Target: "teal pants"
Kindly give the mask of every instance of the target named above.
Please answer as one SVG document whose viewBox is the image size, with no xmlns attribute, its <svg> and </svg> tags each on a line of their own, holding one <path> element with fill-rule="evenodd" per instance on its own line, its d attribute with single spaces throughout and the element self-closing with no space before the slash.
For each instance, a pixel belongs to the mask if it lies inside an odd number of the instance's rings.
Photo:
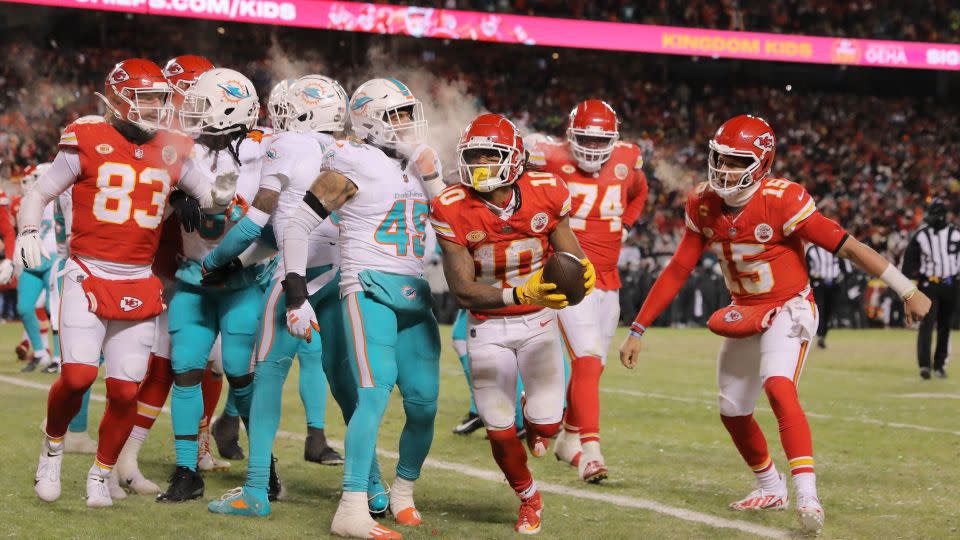
<svg viewBox="0 0 960 540">
<path fill-rule="evenodd" d="M 172 389 L 171 408 L 177 465 L 196 469 L 198 425 L 203 413 L 203 402 L 199 376 L 206 367 L 210 351 L 218 334 L 220 333 L 224 373 L 231 382 L 230 392 L 234 399 L 240 417 L 246 421 L 249 414 L 252 385 L 237 386 L 231 379 L 243 377 L 250 374 L 250 359 L 258 325 L 263 290 L 258 283 L 239 289 L 201 288 L 181 282 L 177 282 L 177 287 L 169 306 L 169 329 L 171 336 L 171 365 L 176 376 L 194 372 L 197 376 L 196 384 L 182 386 L 175 382 Z"/>
<path fill-rule="evenodd" d="M 343 487 L 344 491 L 363 491 L 367 489 L 367 476 L 374 458 L 377 434 L 394 385 L 398 387 L 402 396 L 406 420 L 400 439 L 397 476 L 409 480 L 416 480 L 432 443 L 439 387 L 439 334 L 436 320 L 429 308 L 415 315 L 401 314 L 374 299 L 366 292 L 347 294 L 342 305 L 344 330 L 346 336 L 348 359 L 358 387 L 358 405 L 348 425 L 345 445 L 346 453 Z"/>
<path fill-rule="evenodd" d="M 49 287 L 49 275 L 53 261 L 49 258 L 44 258 L 42 263 L 39 267 L 32 269 L 24 269 L 17 282 L 17 311 L 22 321 L 30 343 L 34 351 L 44 351 L 48 345 L 44 342 L 40 328 L 40 322 L 35 312 L 36 304 L 42 293 Z M 47 303 L 47 310 L 49 313 L 49 303 Z"/>
<path fill-rule="evenodd" d="M 283 387 L 295 354 L 300 360 L 300 389 L 309 427 L 323 427 L 324 410 L 319 410 L 317 401 L 322 401 L 325 410 L 327 383 L 342 412 L 345 422 L 349 422 L 356 406 L 357 395 L 356 386 L 346 361 L 340 310 L 339 279 L 335 279 L 308 299 L 317 314 L 320 331 L 309 343 L 294 337 L 287 331 L 285 297 L 280 281 L 273 282 L 264 298 L 264 305 L 257 347 L 255 353 L 256 364 L 250 413 L 249 432 L 250 448 L 245 488 L 266 497 L 273 444 L 281 417 Z M 308 270 L 307 280 L 332 269 L 327 266 Z M 379 481 L 379 466 L 375 463 L 372 472 Z"/>
</svg>

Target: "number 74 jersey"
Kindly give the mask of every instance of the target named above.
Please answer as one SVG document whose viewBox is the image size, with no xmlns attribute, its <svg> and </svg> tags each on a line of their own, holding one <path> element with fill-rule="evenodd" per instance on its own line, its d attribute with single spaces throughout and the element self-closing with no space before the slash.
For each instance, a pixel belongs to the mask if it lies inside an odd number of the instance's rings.
<svg viewBox="0 0 960 540">
<path fill-rule="evenodd" d="M 558 224 L 570 211 L 570 195 L 565 183 L 551 174 L 544 172 L 526 172 L 517 181 L 513 196 L 505 209 L 497 209 L 482 199 L 474 190 L 461 186 L 449 186 L 432 201 L 431 222 L 438 237 L 466 247 L 473 256 L 476 281 L 498 288 L 509 288 L 523 285 L 532 273 L 540 270 L 551 251 L 549 236 Z M 530 313 L 543 309 L 538 306 L 510 306 L 503 308 L 475 313 L 482 315 L 503 316 Z"/>
</svg>

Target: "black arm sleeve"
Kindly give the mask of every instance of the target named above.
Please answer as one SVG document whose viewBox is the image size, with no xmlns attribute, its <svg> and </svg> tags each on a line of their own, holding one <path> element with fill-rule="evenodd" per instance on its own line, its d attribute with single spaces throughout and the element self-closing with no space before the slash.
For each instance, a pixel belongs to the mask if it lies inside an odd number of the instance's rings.
<svg viewBox="0 0 960 540">
<path fill-rule="evenodd" d="M 910 240 L 906 248 L 903 258 L 902 271 L 908 278 L 915 279 L 920 278 L 919 273 L 921 256 L 921 252 L 919 244 L 917 240 L 917 235 L 921 231 L 918 231 Z"/>
</svg>

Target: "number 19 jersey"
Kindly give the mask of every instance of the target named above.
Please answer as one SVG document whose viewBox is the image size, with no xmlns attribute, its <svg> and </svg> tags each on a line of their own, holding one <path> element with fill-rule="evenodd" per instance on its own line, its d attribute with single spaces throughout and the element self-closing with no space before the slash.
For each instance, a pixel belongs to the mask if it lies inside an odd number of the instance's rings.
<svg viewBox="0 0 960 540">
<path fill-rule="evenodd" d="M 393 274 L 419 276 L 423 274 L 423 258 L 426 247 L 426 227 L 429 216 L 428 198 L 419 178 L 406 173 L 398 160 L 391 158 L 375 146 L 340 140 L 327 147 L 323 165 L 343 175 L 352 181 L 359 190 L 336 213 L 340 219 L 339 241 L 341 258 L 341 296 L 364 290 L 358 278 L 360 272 L 367 269 Z"/>
<path fill-rule="evenodd" d="M 431 224 L 439 237 L 466 247 L 474 257 L 476 281 L 498 288 L 508 288 L 523 285 L 532 273 L 540 270 L 551 251 L 549 236 L 558 224 L 570 212 L 570 194 L 564 182 L 547 172 L 526 172 L 517 181 L 513 196 L 505 209 L 497 209 L 481 198 L 474 190 L 461 186 L 449 186 L 432 201 Z M 475 316 L 505 316 L 526 314 L 538 311 L 541 307 L 524 305 L 507 307 L 485 311 L 474 311 Z"/>
</svg>

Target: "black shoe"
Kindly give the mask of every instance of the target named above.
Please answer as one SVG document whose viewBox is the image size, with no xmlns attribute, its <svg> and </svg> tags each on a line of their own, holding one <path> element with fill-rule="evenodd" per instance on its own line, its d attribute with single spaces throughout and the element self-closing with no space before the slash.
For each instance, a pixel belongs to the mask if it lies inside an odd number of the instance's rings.
<svg viewBox="0 0 960 540">
<path fill-rule="evenodd" d="M 278 460 L 275 456 L 271 456 L 271 462 L 268 489 L 268 501 L 273 502 L 279 500 L 284 497 L 285 491 L 276 470 L 276 464 Z"/>
<path fill-rule="evenodd" d="M 21 369 L 21 373 L 26 373 L 33 372 L 37 368 L 39 361 L 38 357 L 34 357 Z"/>
<path fill-rule="evenodd" d="M 48 374 L 59 374 L 61 370 L 60 363 L 55 362 L 43 369 L 42 372 Z"/>
<path fill-rule="evenodd" d="M 946 373 L 944 368 L 934 369 L 934 373 L 937 378 L 939 378 L 943 379 L 947 378 L 947 373 Z"/>
<path fill-rule="evenodd" d="M 233 460 L 242 460 L 246 457 L 243 450 L 239 444 L 239 433 L 240 419 L 236 416 L 221 415 L 213 423 L 210 430 L 216 444 L 219 453 L 224 459 Z"/>
<path fill-rule="evenodd" d="M 323 429 L 308 427 L 308 434 L 305 442 L 304 451 L 304 460 L 325 465 L 340 465 L 344 463 L 343 457 L 328 445 L 325 437 L 325 433 Z"/>
<path fill-rule="evenodd" d="M 817 346 L 822 349 L 826 349 L 825 337 L 819 337 L 817 341 Z"/>
<path fill-rule="evenodd" d="M 926 367 L 922 367 L 924 368 L 920 368 L 920 374 L 921 378 L 925 380 L 929 380 L 931 377 L 930 369 Z"/>
<path fill-rule="evenodd" d="M 457 435 L 468 435 L 479 429 L 483 428 L 485 425 L 477 413 L 469 412 L 460 423 L 453 429 L 453 433 Z"/>
<path fill-rule="evenodd" d="M 202 476 L 197 472 L 183 466 L 178 466 L 169 479 L 169 486 L 166 492 L 158 494 L 156 498 L 156 502 L 181 502 L 201 498 L 204 494 L 204 482 Z"/>
</svg>

